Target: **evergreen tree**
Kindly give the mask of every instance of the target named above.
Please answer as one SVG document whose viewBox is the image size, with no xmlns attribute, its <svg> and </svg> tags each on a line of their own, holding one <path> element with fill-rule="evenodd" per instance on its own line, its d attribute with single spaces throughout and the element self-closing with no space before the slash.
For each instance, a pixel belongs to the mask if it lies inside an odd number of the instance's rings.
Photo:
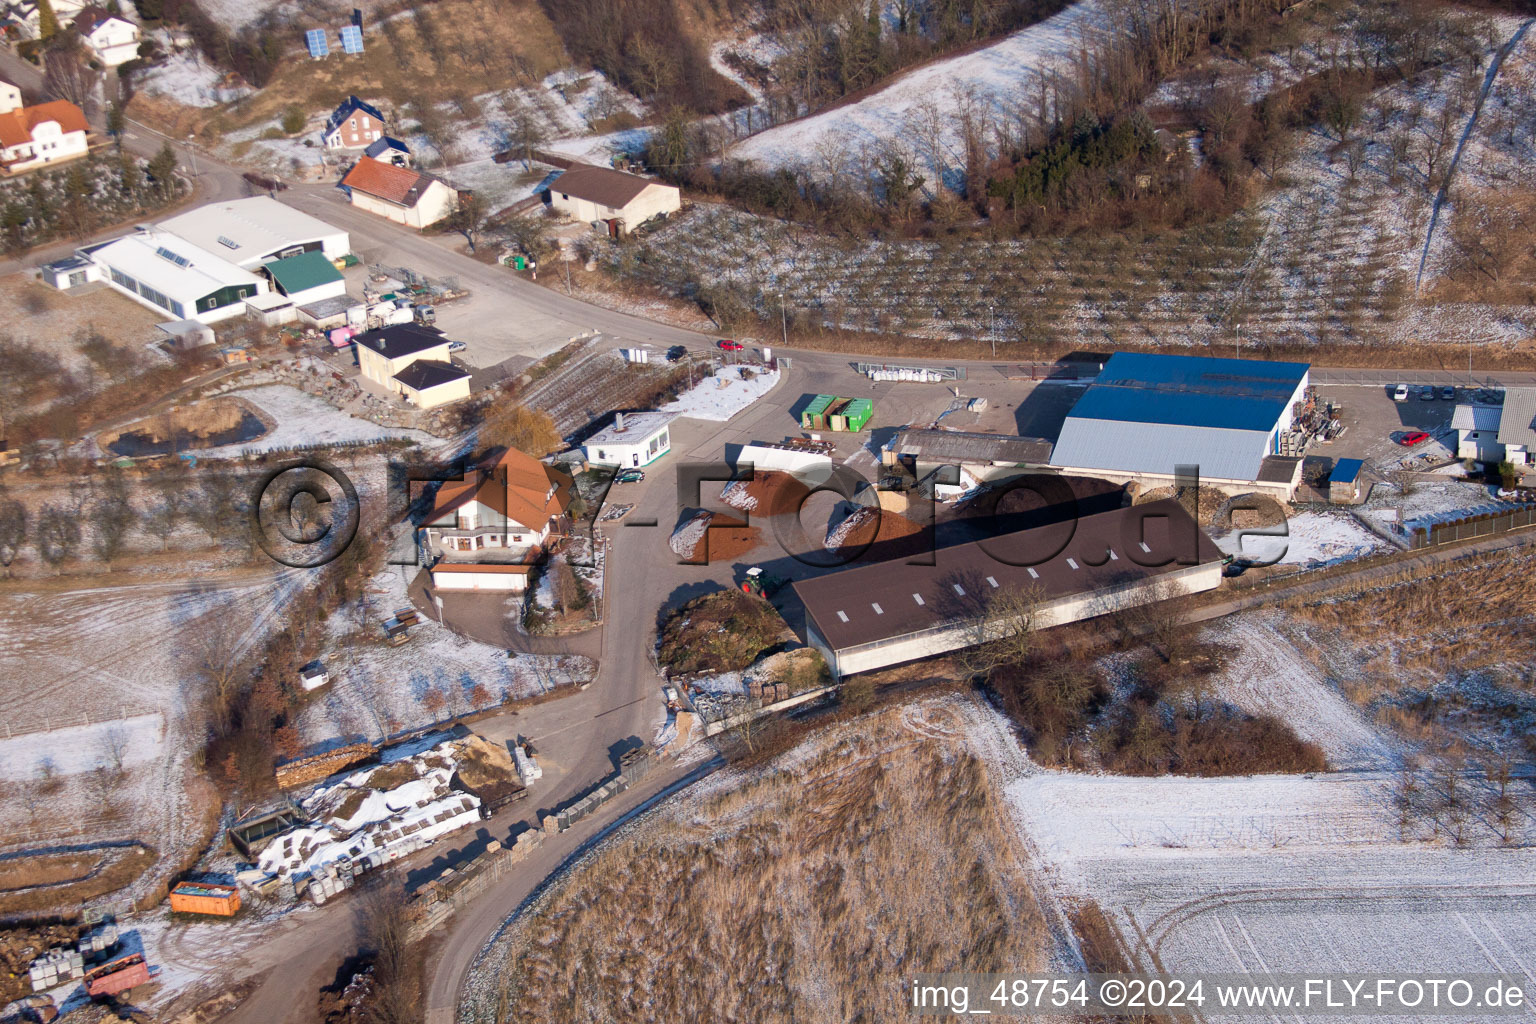
<svg viewBox="0 0 1536 1024">
<path fill-rule="evenodd" d="M 149 177 L 162 197 L 169 197 L 175 190 L 175 174 L 178 164 L 175 152 L 167 141 L 149 163 L 147 169 Z"/>
<path fill-rule="evenodd" d="M 143 174 L 135 157 L 127 153 L 123 153 L 120 158 L 119 181 L 120 187 L 125 196 L 132 198 L 136 197 L 143 183 Z"/>
<path fill-rule="evenodd" d="M 50 39 L 59 32 L 60 26 L 56 15 L 49 0 L 38 0 L 39 30 L 39 38 L 45 41 Z"/>
</svg>

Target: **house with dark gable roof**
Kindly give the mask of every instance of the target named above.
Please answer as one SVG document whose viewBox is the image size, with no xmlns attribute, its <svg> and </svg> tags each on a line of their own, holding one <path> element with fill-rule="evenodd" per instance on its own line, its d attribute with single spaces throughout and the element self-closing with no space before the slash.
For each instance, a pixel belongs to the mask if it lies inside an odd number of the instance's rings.
<svg viewBox="0 0 1536 1024">
<path fill-rule="evenodd" d="M 549 187 L 550 206 L 556 211 L 574 220 L 604 224 L 609 234 L 617 236 L 629 233 L 650 219 L 675 212 L 680 209 L 680 192 L 676 187 L 651 179 L 606 168 L 576 163 L 554 180 Z"/>
<path fill-rule="evenodd" d="M 327 149 L 363 149 L 385 136 L 386 119 L 379 109 L 361 100 L 356 95 L 351 95 L 331 113 L 322 134 L 322 144 Z"/>
</svg>

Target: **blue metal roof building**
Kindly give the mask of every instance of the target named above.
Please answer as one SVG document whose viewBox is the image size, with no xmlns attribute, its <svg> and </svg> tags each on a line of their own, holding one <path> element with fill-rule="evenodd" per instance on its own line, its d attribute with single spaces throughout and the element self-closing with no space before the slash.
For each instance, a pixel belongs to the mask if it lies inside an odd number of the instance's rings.
<svg viewBox="0 0 1536 1024">
<path fill-rule="evenodd" d="M 1052 466 L 1136 477 L 1172 477 L 1178 465 L 1196 465 L 1204 479 L 1239 482 L 1266 480 L 1275 474 L 1263 472 L 1266 457 L 1278 454 L 1280 434 L 1291 427 L 1295 403 L 1304 400 L 1309 364 L 1138 353 L 1115 353 L 1069 414 L 1051 455 Z"/>
</svg>

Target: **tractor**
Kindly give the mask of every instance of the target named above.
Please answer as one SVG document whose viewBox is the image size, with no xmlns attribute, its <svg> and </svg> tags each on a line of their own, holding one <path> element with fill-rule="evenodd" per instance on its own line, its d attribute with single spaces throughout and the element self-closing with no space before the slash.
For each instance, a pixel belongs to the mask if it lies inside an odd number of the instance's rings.
<svg viewBox="0 0 1536 1024">
<path fill-rule="evenodd" d="M 742 591 L 764 599 L 769 598 L 789 581 L 784 578 L 765 573 L 761 567 L 754 566 L 746 570 L 740 585 Z"/>
</svg>

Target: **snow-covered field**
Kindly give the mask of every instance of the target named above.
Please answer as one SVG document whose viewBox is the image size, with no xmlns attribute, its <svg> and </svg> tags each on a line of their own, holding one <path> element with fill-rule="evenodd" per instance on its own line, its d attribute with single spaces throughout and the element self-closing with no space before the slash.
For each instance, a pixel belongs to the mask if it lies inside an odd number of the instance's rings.
<svg viewBox="0 0 1536 1024">
<path fill-rule="evenodd" d="M 105 764 L 126 769 L 157 760 L 164 754 L 166 727 L 161 713 L 152 712 L 107 722 L 67 726 L 0 739 L 0 777 L 16 782 L 33 778 L 45 772 L 61 775 L 81 774 Z"/>
<path fill-rule="evenodd" d="M 194 48 L 168 58 L 164 63 L 140 73 L 137 79 L 140 90 L 147 94 L 162 96 L 188 106 L 207 108 L 232 102 L 251 92 L 248 87 L 224 85 L 225 72 L 206 63 Z"/>
<path fill-rule="evenodd" d="M 242 452 L 320 446 L 327 444 L 377 441 L 393 438 L 403 438 L 434 446 L 442 443 L 436 438 L 417 430 L 384 427 L 345 413 L 324 401 L 288 385 L 276 384 L 230 392 L 234 396 L 247 400 L 260 409 L 265 419 L 274 424 L 273 429 L 256 440 L 206 450 L 202 456 L 212 458 L 239 456 Z"/>
<path fill-rule="evenodd" d="M 1307 777 L 1271 776 L 1220 779 L 1110 778 L 1050 773 L 1016 780 L 1006 790 L 1023 834 L 1044 862 L 1053 886 L 1062 895 L 1095 900 L 1111 915 L 1144 969 L 1246 973 L 1414 971 L 1508 972 L 1530 976 L 1529 950 L 1536 947 L 1536 852 L 1490 845 L 1398 840 L 1387 778 L 1369 773 Z"/>
<path fill-rule="evenodd" d="M 738 365 L 727 365 L 719 368 L 714 376 L 706 378 L 694 387 L 663 407 L 660 411 L 697 419 L 721 422 L 727 421 L 765 395 L 779 382 L 779 371 Z"/>
<path fill-rule="evenodd" d="M 1390 545 L 1354 519 L 1346 510 L 1309 511 L 1288 517 L 1286 521 L 1288 536 L 1278 537 L 1251 535 L 1244 537 L 1237 531 L 1212 536 L 1213 540 L 1222 551 L 1262 563 L 1309 565 L 1329 565 L 1386 550 Z"/>
<path fill-rule="evenodd" d="M 1429 525 L 1435 522 L 1451 520 L 1478 512 L 1500 509 L 1504 505 L 1494 501 L 1487 485 L 1452 480 L 1441 483 L 1417 483 L 1406 496 L 1397 484 L 1382 484 L 1374 488 L 1368 502 L 1358 510 L 1360 515 L 1385 528 L 1400 522 L 1406 528 Z"/>
<path fill-rule="evenodd" d="M 379 623 L 392 610 L 410 605 L 406 589 L 415 569 L 390 565 L 369 584 L 370 614 L 360 622 L 354 615 L 338 613 L 329 620 L 333 647 L 323 656 L 332 680 L 300 714 L 296 725 L 307 745 L 343 737 L 366 737 L 376 740 L 413 728 L 426 726 L 471 708 L 477 686 L 491 703 L 522 697 L 592 677 L 594 666 L 582 656 L 518 654 L 465 638 L 425 616 L 411 630 L 411 642 L 399 648 L 385 645 L 377 632 Z"/>
<path fill-rule="evenodd" d="M 1208 637 L 1234 650 L 1221 676 L 1212 687 L 1214 696 L 1250 714 L 1270 714 L 1287 723 L 1304 740 L 1317 744 L 1325 753 L 1330 769 L 1393 768 L 1400 757 L 1394 744 L 1362 716 L 1280 630 L 1277 618 L 1257 613 L 1233 618 L 1206 628 Z"/>
<path fill-rule="evenodd" d="M 897 145 L 917 156 L 930 184 L 953 179 L 965 167 L 960 129 L 965 118 L 1006 122 L 1032 110 L 1043 81 L 1050 82 L 1077 52 L 1106 30 L 1106 15 L 1098 0 L 1081 0 L 1051 18 L 1014 33 L 992 45 L 914 69 L 863 100 L 762 132 L 733 147 L 731 155 L 768 167 L 799 166 L 820 174 L 838 174 L 860 163 L 863 155 L 887 144 Z"/>
</svg>

